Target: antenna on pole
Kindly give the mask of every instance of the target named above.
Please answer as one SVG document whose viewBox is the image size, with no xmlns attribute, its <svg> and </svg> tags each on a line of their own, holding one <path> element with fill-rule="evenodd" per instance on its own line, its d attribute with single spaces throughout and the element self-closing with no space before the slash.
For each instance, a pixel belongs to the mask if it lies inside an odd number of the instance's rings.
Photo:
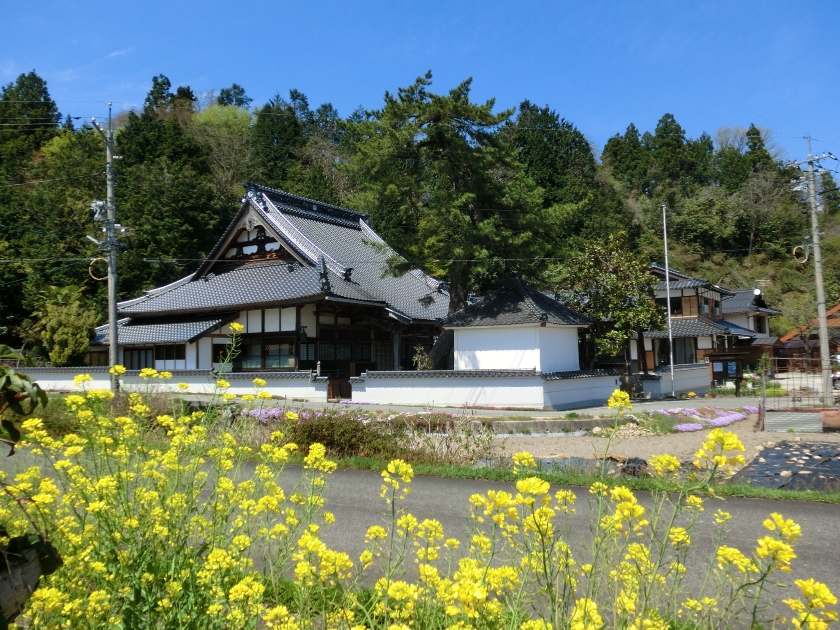
<svg viewBox="0 0 840 630">
<path fill-rule="evenodd" d="M 671 397 L 675 398 L 674 360 L 671 312 L 670 279 L 670 272 L 668 260 L 667 226 L 666 215 L 666 204 L 661 206 L 662 211 L 663 225 L 664 248 L 665 268 L 666 290 L 667 317 L 669 345 L 669 357 L 671 376 Z"/>
</svg>

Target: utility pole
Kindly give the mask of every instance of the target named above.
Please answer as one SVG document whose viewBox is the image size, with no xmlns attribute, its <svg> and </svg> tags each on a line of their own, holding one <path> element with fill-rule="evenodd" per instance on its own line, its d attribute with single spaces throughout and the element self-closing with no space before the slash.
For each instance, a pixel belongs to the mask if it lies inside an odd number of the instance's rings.
<svg viewBox="0 0 840 630">
<path fill-rule="evenodd" d="M 106 175 L 107 179 L 106 206 L 106 241 L 102 244 L 108 247 L 108 309 L 109 331 L 109 364 L 112 369 L 119 361 L 117 311 L 116 305 L 117 271 L 117 254 L 115 196 L 114 188 L 115 182 L 115 174 L 114 167 L 115 151 L 111 115 L 111 102 L 109 102 L 109 115 L 107 133 L 97 122 L 95 118 L 91 119 L 93 124 L 105 142 L 106 154 Z M 112 372 L 110 378 L 112 392 L 117 395 L 119 391 L 119 376 Z"/>
<path fill-rule="evenodd" d="M 826 406 L 834 404 L 826 307 L 818 213 L 819 206 L 817 201 L 814 164 L 823 159 L 838 159 L 830 153 L 825 153 L 820 156 L 813 156 L 811 150 L 811 136 L 805 136 L 808 142 L 807 173 L 808 191 L 810 210 L 812 239 L 819 333 L 822 389 L 823 401 Z M 793 162 L 796 167 L 803 163 Z"/>
<path fill-rule="evenodd" d="M 663 225 L 664 248 L 665 268 L 666 290 L 666 299 L 667 317 L 669 341 L 669 355 L 671 378 L 671 397 L 675 398 L 674 362 L 673 341 L 671 314 L 670 277 L 670 272 L 668 260 L 668 253 L 667 230 L 666 211 L 667 207 L 663 204 L 661 207 L 662 211 Z"/>
</svg>

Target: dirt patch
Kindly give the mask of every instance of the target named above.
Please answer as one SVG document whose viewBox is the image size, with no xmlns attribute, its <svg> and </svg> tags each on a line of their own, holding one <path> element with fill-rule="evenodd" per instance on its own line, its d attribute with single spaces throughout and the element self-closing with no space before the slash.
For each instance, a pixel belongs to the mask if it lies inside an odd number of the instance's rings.
<svg viewBox="0 0 840 630">
<path fill-rule="evenodd" d="M 518 437 L 500 436 L 497 440 L 501 442 L 507 454 L 526 450 L 537 457 L 553 457 L 564 456 L 586 458 L 602 457 L 606 454 L 624 457 L 638 457 L 648 460 L 652 455 L 665 453 L 673 455 L 682 461 L 691 459 L 711 429 L 692 432 L 668 434 L 646 437 L 608 438 L 590 435 L 574 437 L 542 437 L 538 436 Z M 840 433 L 797 435 L 786 433 L 755 431 L 756 415 L 751 415 L 747 419 L 730 424 L 726 430 L 736 433 L 745 445 L 747 462 L 756 456 L 756 448 L 767 442 L 791 441 L 796 439 L 825 442 L 840 443 Z"/>
</svg>

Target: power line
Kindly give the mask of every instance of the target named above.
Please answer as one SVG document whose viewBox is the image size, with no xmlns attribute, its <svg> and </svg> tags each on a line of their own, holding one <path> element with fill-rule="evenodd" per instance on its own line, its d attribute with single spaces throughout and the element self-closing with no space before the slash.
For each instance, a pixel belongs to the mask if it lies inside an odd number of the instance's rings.
<svg viewBox="0 0 840 630">
<path fill-rule="evenodd" d="M 4 283 L 0 284 L 0 287 L 8 286 L 14 284 L 26 281 L 29 278 L 33 276 L 39 276 L 54 272 L 66 268 L 88 261 L 88 258 L 83 260 L 77 260 L 68 264 L 46 270 L 42 272 L 31 273 L 27 273 L 27 275 L 22 278 Z"/>
<path fill-rule="evenodd" d="M 104 175 L 104 171 L 87 175 L 58 178 L 39 180 L 35 180 L 14 184 L 4 184 L 0 185 L 0 188 L 11 187 L 16 187 L 32 185 L 36 185 L 55 182 L 96 177 Z"/>
</svg>

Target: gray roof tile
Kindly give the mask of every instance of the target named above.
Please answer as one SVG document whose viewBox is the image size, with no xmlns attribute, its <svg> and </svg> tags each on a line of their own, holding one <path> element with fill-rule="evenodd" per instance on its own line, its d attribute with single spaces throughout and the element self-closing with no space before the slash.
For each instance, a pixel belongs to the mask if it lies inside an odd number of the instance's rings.
<svg viewBox="0 0 840 630">
<path fill-rule="evenodd" d="M 122 345 L 135 345 L 161 343 L 180 343 L 192 341 L 232 319 L 233 315 L 216 315 L 202 318 L 172 318 L 148 320 L 138 319 L 123 319 L 118 322 L 118 343 Z M 96 328 L 94 339 L 90 342 L 95 345 L 109 345 L 109 328 L 107 324 Z"/>
<path fill-rule="evenodd" d="M 309 264 L 281 262 L 249 262 L 233 268 L 226 261 L 214 266 L 211 260 L 220 257 L 221 240 L 198 273 L 119 304 L 121 315 L 144 316 L 256 307 L 332 296 L 344 299 L 379 304 L 400 316 L 415 320 L 437 321 L 447 315 L 449 300 L 445 285 L 416 269 L 397 278 L 386 273 L 388 260 L 395 254 L 366 223 L 367 215 L 250 183 L 245 203 L 263 216 L 284 243 Z M 327 267 L 330 290 L 323 290 L 320 280 L 321 262 Z M 349 281 L 344 278 L 349 267 Z"/>
<path fill-rule="evenodd" d="M 512 276 L 498 289 L 482 300 L 468 305 L 463 309 L 451 315 L 442 323 L 446 328 L 548 323 L 571 326 L 586 327 L 592 322 L 589 318 L 559 302 L 528 286 L 517 276 Z"/>
<path fill-rule="evenodd" d="M 674 290 L 703 287 L 719 293 L 723 296 L 730 296 L 734 294 L 731 291 L 703 279 L 691 277 L 676 271 L 670 267 L 667 274 L 670 278 L 670 289 Z M 666 271 L 665 267 L 656 263 L 651 263 L 650 270 L 652 274 L 663 280 L 653 288 L 658 291 L 665 291 L 668 287 L 665 281 Z"/>
<path fill-rule="evenodd" d="M 762 295 L 756 295 L 754 289 L 741 289 L 733 291 L 733 296 L 723 299 L 721 303 L 723 314 L 731 314 L 753 312 L 759 312 L 770 315 L 781 314 L 781 311 L 767 307 Z"/>
<path fill-rule="evenodd" d="M 719 335 L 732 335 L 753 337 L 757 334 L 725 320 L 713 320 L 702 317 L 680 317 L 671 319 L 672 325 L 672 337 L 679 338 Z M 669 338 L 667 327 L 663 330 L 649 331 L 644 333 L 645 338 Z"/>
</svg>

